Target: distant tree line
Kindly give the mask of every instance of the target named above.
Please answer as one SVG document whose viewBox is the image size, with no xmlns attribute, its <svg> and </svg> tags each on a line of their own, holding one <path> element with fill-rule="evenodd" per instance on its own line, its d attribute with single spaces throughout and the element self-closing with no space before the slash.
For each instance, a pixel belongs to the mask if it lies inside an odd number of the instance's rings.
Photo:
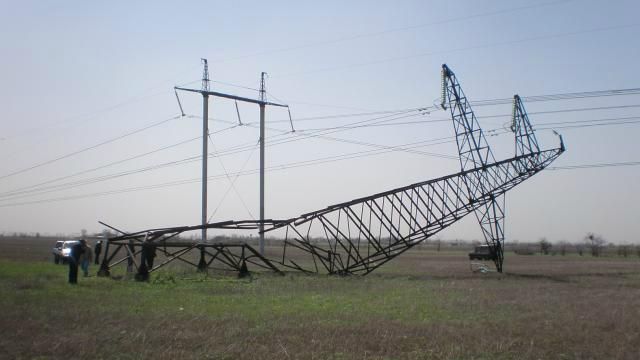
<svg viewBox="0 0 640 360">
<path fill-rule="evenodd" d="M 581 256 L 599 257 L 604 256 L 615 256 L 626 257 L 635 256 L 640 257 L 640 244 L 614 244 L 606 241 L 603 236 L 591 232 L 586 234 L 580 242 L 574 243 L 563 240 L 553 242 L 544 237 L 535 242 L 505 241 L 505 252 L 514 252 L 521 255 L 557 255 L 564 256 L 573 254 Z M 5 238 L 21 239 L 38 238 L 44 241 L 78 238 L 79 235 L 90 239 L 105 239 L 120 235 L 106 229 L 99 233 L 92 234 L 83 229 L 74 235 L 62 234 L 51 235 L 47 234 L 18 232 L 0 232 L 0 239 Z M 460 239 L 446 240 L 438 238 L 432 238 L 421 243 L 415 248 L 431 251 L 470 251 L 476 246 L 484 244 L 484 240 L 466 240 Z M 254 246 L 258 246 L 259 237 L 252 235 L 245 235 L 234 234 L 230 235 L 217 235 L 207 240 L 213 243 L 244 243 Z M 199 234 L 192 233 L 174 237 L 171 241 L 200 241 Z M 264 240 L 267 246 L 276 246 L 281 245 L 284 239 L 272 237 L 268 237 Z M 326 238 L 318 237 L 310 239 L 313 244 L 319 245 L 326 244 Z M 384 245 L 393 239 L 383 238 L 379 242 Z M 368 243 L 365 239 L 360 239 L 359 243 L 364 246 Z M 357 243 L 357 238 L 351 240 Z"/>
<path fill-rule="evenodd" d="M 570 254 L 576 254 L 580 256 L 590 256 L 594 257 L 607 256 L 615 256 L 628 257 L 634 255 L 640 256 L 640 245 L 620 244 L 609 243 L 600 235 L 590 232 L 585 235 L 581 242 L 573 243 L 563 240 L 553 243 L 543 236 L 536 244 L 528 243 L 520 243 L 511 245 L 512 250 L 519 254 L 526 254 L 531 255 L 535 253 L 539 253 L 543 255 L 557 255 L 564 256 Z"/>
</svg>

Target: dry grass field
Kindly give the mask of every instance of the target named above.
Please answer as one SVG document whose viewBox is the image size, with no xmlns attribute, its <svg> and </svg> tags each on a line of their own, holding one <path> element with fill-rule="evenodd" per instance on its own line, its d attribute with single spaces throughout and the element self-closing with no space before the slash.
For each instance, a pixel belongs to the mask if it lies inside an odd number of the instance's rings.
<svg viewBox="0 0 640 360">
<path fill-rule="evenodd" d="M 0 358 L 13 359 L 51 358 L 160 359 L 467 359 L 638 359 L 640 352 L 640 257 L 523 256 L 507 253 L 504 274 L 471 272 L 465 251 L 412 250 L 368 276 L 346 278 L 323 276 L 255 274 L 250 280 L 218 275 L 205 276 L 188 269 L 174 268 L 154 274 L 148 283 L 92 277 L 80 278 L 77 287 L 66 284 L 67 267 L 53 264 L 49 253 L 53 239 L 0 238 Z"/>
</svg>

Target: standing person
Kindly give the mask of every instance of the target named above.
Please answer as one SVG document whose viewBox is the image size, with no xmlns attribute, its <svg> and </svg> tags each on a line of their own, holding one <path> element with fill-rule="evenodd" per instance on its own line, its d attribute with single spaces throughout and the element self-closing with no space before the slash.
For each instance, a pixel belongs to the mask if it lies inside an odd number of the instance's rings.
<svg viewBox="0 0 640 360">
<path fill-rule="evenodd" d="M 81 244 L 83 251 L 83 252 L 80 258 L 80 265 L 82 268 L 84 274 L 84 278 L 88 276 L 88 268 L 91 263 L 93 260 L 93 252 L 91 248 L 85 239 L 81 239 Z"/>
<path fill-rule="evenodd" d="M 68 260 L 69 268 L 68 282 L 71 284 L 77 284 L 78 267 L 83 250 L 83 245 L 79 242 L 73 245 L 72 244 L 70 255 Z"/>
<path fill-rule="evenodd" d="M 149 243 L 145 243 L 146 248 L 147 246 L 146 263 L 149 270 L 153 269 L 154 261 L 154 260 L 156 256 L 156 245 L 154 244 Z"/>
<path fill-rule="evenodd" d="M 149 281 L 149 271 L 153 269 L 153 262 L 156 255 L 155 252 L 155 245 L 146 241 L 141 245 L 140 258 L 140 265 L 137 273 L 134 278 L 138 281 Z"/>
<path fill-rule="evenodd" d="M 102 245 L 102 241 L 100 240 L 98 240 L 94 248 L 95 258 L 95 265 L 100 265 L 99 258 L 101 251 Z"/>
</svg>

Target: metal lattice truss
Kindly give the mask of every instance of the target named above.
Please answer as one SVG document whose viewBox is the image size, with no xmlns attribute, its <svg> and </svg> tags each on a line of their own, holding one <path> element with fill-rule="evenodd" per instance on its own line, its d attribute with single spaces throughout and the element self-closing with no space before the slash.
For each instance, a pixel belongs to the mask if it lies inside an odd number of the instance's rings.
<svg viewBox="0 0 640 360">
<path fill-rule="evenodd" d="M 141 259 L 147 258 L 149 248 L 162 249 L 168 261 L 178 260 L 187 262 L 204 271 L 217 263 L 229 269 L 246 272 L 247 264 L 279 272 L 288 269 L 311 273 L 348 274 L 368 274 L 387 262 L 438 233 L 470 213 L 474 213 L 481 227 L 486 242 L 490 247 L 497 271 L 502 272 L 504 240 L 505 193 L 546 167 L 565 150 L 561 136 L 559 148 L 540 150 L 532 127 L 519 96 L 514 97 L 513 121 L 511 128 L 515 135 L 515 157 L 497 162 L 455 74 L 444 64 L 442 70 L 442 107 L 450 111 L 453 122 L 461 168 L 458 173 L 335 205 L 286 220 L 223 222 L 205 225 L 209 228 L 234 229 L 258 229 L 260 224 L 264 225 L 264 232 L 285 240 L 277 241 L 278 252 L 261 255 L 247 244 L 220 244 L 171 242 L 172 238 L 186 231 L 202 229 L 200 226 L 147 230 L 110 239 L 108 243 L 123 248 L 131 249 L 120 262 L 139 254 Z M 105 272 L 116 262 L 115 252 L 110 255 L 106 254 L 102 265 Z M 183 255 L 193 250 L 199 251 L 200 259 L 197 263 L 184 259 Z M 147 268 L 142 260 L 137 266 L 139 275 L 154 270 L 163 265 Z"/>
</svg>

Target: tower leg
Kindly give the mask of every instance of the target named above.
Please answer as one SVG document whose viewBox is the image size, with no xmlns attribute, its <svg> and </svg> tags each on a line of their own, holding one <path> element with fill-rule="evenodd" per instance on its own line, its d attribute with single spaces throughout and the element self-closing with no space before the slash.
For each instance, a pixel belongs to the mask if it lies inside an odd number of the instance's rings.
<svg viewBox="0 0 640 360">
<path fill-rule="evenodd" d="M 490 246 L 492 253 L 492 259 L 495 263 L 496 269 L 501 274 L 503 270 L 504 252 L 504 218 L 505 220 L 504 210 L 505 194 L 492 198 L 492 200 L 482 207 L 476 210 L 475 213 L 477 219 L 482 229 L 486 244 Z"/>
<path fill-rule="evenodd" d="M 105 246 L 104 253 L 102 262 L 101 262 L 99 271 L 98 271 L 97 275 L 101 277 L 109 277 L 110 275 L 108 260 L 109 248 L 110 243 L 107 239 Z"/>
</svg>

